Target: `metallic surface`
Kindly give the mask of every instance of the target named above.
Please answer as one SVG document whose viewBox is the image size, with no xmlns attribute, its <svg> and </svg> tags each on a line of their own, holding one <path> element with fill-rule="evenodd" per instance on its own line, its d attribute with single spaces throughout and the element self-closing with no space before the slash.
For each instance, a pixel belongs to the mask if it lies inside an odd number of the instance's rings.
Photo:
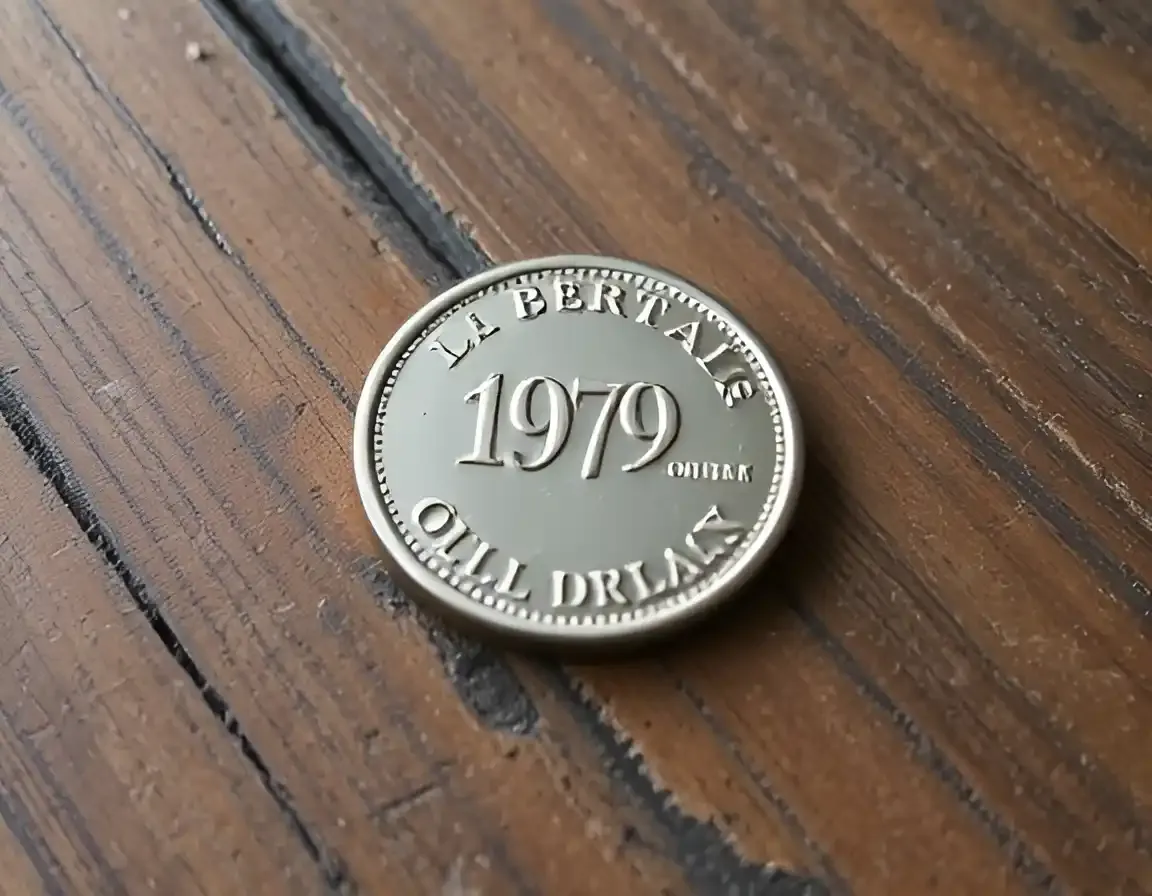
<svg viewBox="0 0 1152 896">
<path fill-rule="evenodd" d="M 357 412 L 354 436 L 355 471 L 364 507 L 402 585 L 432 608 L 499 633 L 554 644 L 603 646 L 635 641 L 675 630 L 732 595 L 763 565 L 788 523 L 799 491 L 803 460 L 801 430 L 793 399 L 766 348 L 729 309 L 688 282 L 642 264 L 601 257 L 564 256 L 495 267 L 448 290 L 411 318 L 390 341 L 369 372 Z"/>
</svg>

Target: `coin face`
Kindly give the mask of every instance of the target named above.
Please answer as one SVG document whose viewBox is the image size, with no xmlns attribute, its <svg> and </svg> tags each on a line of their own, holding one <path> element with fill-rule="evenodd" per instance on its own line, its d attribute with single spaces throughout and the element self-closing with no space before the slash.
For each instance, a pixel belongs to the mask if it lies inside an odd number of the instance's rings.
<svg viewBox="0 0 1152 896">
<path fill-rule="evenodd" d="M 800 426 L 792 397 L 767 349 L 727 307 L 684 280 L 638 263 L 601 257 L 565 256 L 496 267 L 453 287 L 412 317 L 385 348 L 368 375 L 357 413 L 353 444 L 356 473 L 363 504 L 395 573 L 414 596 L 473 624 L 540 642 L 607 645 L 640 640 L 678 628 L 733 595 L 767 559 L 792 514 L 802 471 Z"/>
</svg>

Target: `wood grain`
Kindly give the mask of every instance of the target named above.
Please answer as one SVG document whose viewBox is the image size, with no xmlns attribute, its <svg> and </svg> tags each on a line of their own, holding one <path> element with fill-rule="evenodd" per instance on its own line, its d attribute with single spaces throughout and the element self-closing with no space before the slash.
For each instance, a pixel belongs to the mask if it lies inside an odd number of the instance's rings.
<svg viewBox="0 0 1152 896">
<path fill-rule="evenodd" d="M 123 579 L 104 561 L 98 528 L 85 534 L 57 492 L 72 488 L 67 469 L 47 455 L 32 417 L 6 379 L 0 381 L 0 408 L 10 428 L 0 434 L 0 501 L 7 511 L 0 533 L 0 849 L 0 893 L 231 892 L 301 894 L 314 892 L 316 873 L 274 800 L 243 761 L 239 748 L 216 723 L 174 658 L 159 645 Z M 58 479 L 51 484 L 33 464 L 34 457 Z"/>
<path fill-rule="evenodd" d="M 4 87 L 0 209 L 6 247 L 0 351 L 49 438 L 70 460 L 85 501 L 113 539 L 115 561 L 131 571 L 196 678 L 218 723 L 243 741 L 252 773 L 267 780 L 324 889 L 341 892 L 566 892 L 565 887 L 684 892 L 687 878 L 772 878 L 776 872 L 745 865 L 707 824 L 683 820 L 700 844 L 682 847 L 660 797 L 621 755 L 610 777 L 601 760 L 602 723 L 572 687 L 532 694 L 502 658 L 419 622 L 377 569 L 349 473 L 350 393 L 388 331 L 427 291 L 418 277 L 435 264 L 386 206 L 357 212 L 346 189 L 323 170 L 197 5 L 137 10 L 123 23 L 114 4 L 49 7 L 11 1 L 0 6 L 0 82 Z M 283 303 L 294 302 L 292 314 L 329 333 L 323 358 L 301 342 Z M 202 41 L 207 65 L 187 65 L 180 56 L 189 39 Z M 643 805 L 623 783 L 631 776 L 648 788 Z M 691 872 L 680 864 L 695 848 L 709 852 Z"/>
<path fill-rule="evenodd" d="M 540 0 L 205 0 L 166 0 L 130 8 L 105 0 L 0 1 L 1 356 L 11 385 L 109 541 L 104 560 L 127 572 L 155 613 L 138 631 L 180 662 L 217 728 L 242 746 L 247 784 L 272 797 L 303 861 L 327 889 L 349 892 L 1136 893 L 1152 891 L 1150 700 L 1152 285 L 1149 276 L 1149 16 L 1140 4 L 949 0 Z M 798 393 L 813 446 L 802 512 L 768 577 L 727 619 L 651 658 L 577 669 L 507 657 L 418 618 L 379 572 L 349 474 L 350 409 L 365 369 L 397 324 L 439 287 L 494 260 L 582 249 L 630 255 L 672 267 L 735 303 L 778 352 Z M 30 846 L 0 837 L 0 859 L 29 870 Z"/>
<path fill-rule="evenodd" d="M 1135 4 L 1100 14 L 1100 46 L 1076 41 L 1097 15 L 1052 4 L 848 2 L 514 2 L 372 4 L 361 0 L 254 0 L 226 4 L 283 53 L 284 64 L 387 183 L 412 178 L 400 200 L 461 273 L 494 259 L 573 249 L 620 252 L 673 266 L 733 300 L 778 348 L 799 392 L 814 439 L 815 474 L 792 550 L 820 558 L 782 556 L 772 591 L 784 594 L 789 610 L 755 614 L 757 624 L 687 649 L 648 675 L 673 678 L 795 823 L 830 879 L 866 892 L 981 892 L 1014 879 L 1040 888 L 1060 884 L 1081 892 L 1126 892 L 1150 887 L 1147 736 L 1152 727 L 1146 622 L 1150 602 L 1149 321 L 1147 151 L 1136 84 L 1147 87 L 1145 27 Z M 643 734 L 632 677 L 586 670 L 583 674 L 664 781 L 683 775 L 683 757 Z M 850 742 L 816 756 L 796 744 Z M 472 247 L 451 234 L 455 222 L 477 241 Z"/>
</svg>

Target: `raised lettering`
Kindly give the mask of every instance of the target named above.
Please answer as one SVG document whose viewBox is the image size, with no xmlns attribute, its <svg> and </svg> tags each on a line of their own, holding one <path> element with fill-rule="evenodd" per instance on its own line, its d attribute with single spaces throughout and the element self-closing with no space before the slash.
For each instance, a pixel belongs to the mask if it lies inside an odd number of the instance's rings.
<svg viewBox="0 0 1152 896">
<path fill-rule="evenodd" d="M 728 547 L 724 544 L 714 544 L 710 547 L 702 547 L 696 540 L 694 532 L 685 537 L 685 543 L 695 560 L 703 567 L 707 567 L 712 561 L 728 552 Z"/>
<path fill-rule="evenodd" d="M 662 592 L 666 586 L 664 581 L 660 580 L 655 584 L 651 584 L 646 577 L 644 567 L 644 561 L 634 561 L 625 565 L 625 570 L 629 575 L 636 590 L 636 602 L 643 602 Z"/>
<path fill-rule="evenodd" d="M 492 552 L 492 546 L 485 541 L 479 540 L 478 544 L 469 560 L 459 571 L 463 575 L 475 578 L 481 584 L 490 584 L 493 580 L 490 575 L 481 573 L 487 559 Z"/>
<path fill-rule="evenodd" d="M 435 554 L 450 567 L 455 565 L 457 560 L 449 554 L 467 535 L 474 535 L 453 506 L 437 498 L 425 498 L 416 504 L 412 513 L 412 521 L 426 534 L 436 539 L 431 545 Z"/>
<path fill-rule="evenodd" d="M 731 343 L 724 343 L 706 355 L 697 359 L 698 362 L 713 378 L 718 379 L 716 372 L 710 366 L 723 355 L 729 351 L 733 351 L 734 347 Z"/>
<path fill-rule="evenodd" d="M 497 594 L 517 600 L 526 600 L 530 595 L 529 590 L 515 588 L 516 583 L 524 567 L 520 562 L 513 558 L 509 558 L 505 574 L 498 585 L 493 588 Z"/>
<path fill-rule="evenodd" d="M 730 378 L 722 384 L 722 396 L 727 406 L 731 408 L 741 401 L 752 397 L 755 393 L 755 386 L 740 372 L 736 378 Z"/>
<path fill-rule="evenodd" d="M 484 341 L 499 331 L 499 327 L 485 324 L 474 311 L 467 314 L 467 319 L 473 330 L 477 338 L 478 342 Z"/>
<path fill-rule="evenodd" d="M 692 530 L 693 533 L 708 532 L 722 535 L 725 543 L 730 545 L 739 541 L 745 528 L 741 523 L 724 518 L 716 505 L 712 505 L 708 511 L 694 526 Z"/>
<path fill-rule="evenodd" d="M 417 503 L 413 509 L 411 519 L 422 531 L 429 535 L 434 536 L 440 535 L 450 527 L 457 516 L 455 508 L 451 505 L 437 498 L 424 498 Z M 431 514 L 438 512 L 440 522 L 430 522 Z"/>
<path fill-rule="evenodd" d="M 518 319 L 523 320 L 532 320 L 544 313 L 546 309 L 546 303 L 540 290 L 535 287 L 526 287 L 513 290 L 512 295 L 515 312 Z"/>
<path fill-rule="evenodd" d="M 718 394 L 728 408 L 732 408 L 756 394 L 757 388 L 746 371 L 739 369 L 723 369 L 722 356 L 732 353 L 738 361 L 739 350 L 733 342 L 725 342 L 703 355 L 699 354 L 704 321 L 695 318 L 662 331 L 669 337 L 677 341 L 712 378 Z M 563 313 L 591 311 L 625 317 L 624 304 L 630 293 L 621 284 L 610 281 L 587 282 L 576 279 L 556 279 L 550 285 L 554 310 Z M 657 293 L 640 290 L 636 293 L 639 309 L 634 318 L 634 322 L 653 328 L 659 328 L 671 305 L 669 298 Z M 516 316 L 519 320 L 533 320 L 547 311 L 549 302 L 538 286 L 528 286 L 510 290 Z M 469 340 L 461 350 L 438 339 L 430 346 L 446 358 L 450 367 L 455 367 L 478 343 L 499 329 L 488 327 L 478 320 L 471 320 L 477 340 Z"/>
<path fill-rule="evenodd" d="M 629 604 L 628 600 L 619 590 L 621 575 L 619 570 L 615 569 L 607 570 L 593 570 L 586 574 L 591 583 L 594 596 L 594 605 L 601 607 L 609 605 L 610 601 L 619 604 Z"/>
<path fill-rule="evenodd" d="M 474 346 L 471 340 L 468 340 L 463 350 L 458 353 L 454 352 L 443 344 L 442 339 L 438 339 L 429 344 L 430 350 L 438 351 L 441 355 L 447 359 L 449 368 L 454 368 L 457 364 Z"/>
<path fill-rule="evenodd" d="M 626 296 L 625 290 L 617 284 L 610 282 L 600 282 L 595 285 L 589 310 L 596 312 L 602 312 L 606 309 L 612 313 L 621 316 L 625 316 L 620 304 Z"/>
<path fill-rule="evenodd" d="M 746 372 L 740 369 L 730 369 L 721 374 L 714 369 L 712 365 L 727 352 L 735 352 L 735 347 L 730 343 L 725 343 L 703 357 L 695 359 L 712 376 L 716 390 L 728 407 L 733 408 L 740 402 L 751 397 L 756 391 Z"/>
<path fill-rule="evenodd" d="M 517 469 L 527 471 L 543 469 L 557 457 L 567 441 L 572 426 L 572 405 L 568 393 L 560 383 L 548 377 L 532 377 L 520 382 L 514 391 L 511 402 L 510 415 L 513 426 L 519 431 L 530 437 L 543 437 L 543 444 L 537 457 L 530 459 L 520 451 L 511 451 L 511 465 Z M 534 421 L 531 409 L 533 397 L 540 386 L 546 395 L 547 419 L 543 422 Z"/>
<path fill-rule="evenodd" d="M 478 409 L 473 448 L 470 454 L 457 458 L 456 464 L 472 464 L 486 466 L 502 466 L 504 462 L 494 456 L 498 412 L 503 378 L 503 374 L 495 373 L 487 377 L 482 384 L 465 395 L 465 403 L 477 402 Z"/>
<path fill-rule="evenodd" d="M 413 509 L 411 519 L 420 530 L 436 539 L 431 546 L 435 554 L 449 567 L 455 567 L 459 561 L 449 553 L 467 537 L 475 539 L 476 545 L 463 567 L 458 570 L 460 574 L 475 579 L 479 584 L 490 585 L 494 580 L 492 576 L 487 574 L 480 575 L 489 557 L 496 553 L 491 545 L 479 538 L 460 517 L 453 506 L 437 498 L 425 498 L 418 502 Z M 531 595 L 529 590 L 516 588 L 517 582 L 525 567 L 516 559 L 509 557 L 504 575 L 493 590 L 497 595 L 519 601 L 525 600 Z"/>
<path fill-rule="evenodd" d="M 647 383 L 637 383 L 630 386 L 624 394 L 620 405 L 619 414 L 621 425 L 627 435 L 637 440 L 651 442 L 649 449 L 638 459 L 621 467 L 626 473 L 638 470 L 655 461 L 667 451 L 679 434 L 680 418 L 679 406 L 671 392 L 662 385 Z M 654 429 L 645 428 L 641 418 L 640 408 L 644 395 L 649 393 L 654 396 L 657 409 L 657 421 Z"/>
<path fill-rule="evenodd" d="M 692 531 L 685 537 L 685 543 L 691 553 L 704 568 L 718 557 L 728 554 L 732 546 L 739 542 L 744 532 L 744 527 L 741 523 L 724 519 L 717 506 L 713 505 L 709 510 L 693 527 Z M 696 538 L 705 535 L 720 535 L 719 541 L 715 541 L 708 537 Z M 701 541 L 706 542 L 702 547 Z"/>
<path fill-rule="evenodd" d="M 663 315 L 667 311 L 668 305 L 667 299 L 661 296 L 653 294 L 642 294 L 640 299 L 644 302 L 641 312 L 636 318 L 636 322 L 642 324 L 655 328 L 657 325 L 654 319 L 654 312 L 658 305 L 659 309 L 659 315 Z"/>
<path fill-rule="evenodd" d="M 465 536 L 471 534 L 467 526 L 458 516 L 454 521 L 449 531 L 438 539 L 433 545 L 434 553 L 449 566 L 454 566 L 457 561 L 448 553 L 463 540 Z"/>
<path fill-rule="evenodd" d="M 552 603 L 553 607 L 571 606 L 576 607 L 583 604 L 587 596 L 588 587 L 587 582 L 582 575 L 560 571 L 552 571 Z M 574 583 L 574 595 L 569 603 L 566 599 L 566 583 L 570 578 Z"/>
<path fill-rule="evenodd" d="M 556 307 L 557 311 L 562 312 L 583 311 L 585 307 L 580 294 L 580 286 L 577 282 L 569 281 L 555 281 Z"/>
<path fill-rule="evenodd" d="M 673 548 L 665 548 L 664 555 L 668 576 L 668 587 L 675 589 L 690 582 L 700 574 L 700 568 Z"/>
<path fill-rule="evenodd" d="M 575 380 L 570 391 L 552 378 L 536 376 L 522 380 L 513 390 L 509 411 L 512 427 L 527 436 L 544 439 L 535 458 L 515 449 L 502 458 L 497 456 L 496 443 L 503 374 L 492 374 L 465 396 L 465 402 L 476 402 L 478 409 L 471 452 L 458 458 L 456 463 L 486 466 L 509 466 L 522 471 L 539 470 L 551 464 L 565 447 L 572 430 L 574 413 L 588 396 L 601 396 L 605 399 L 599 410 L 585 453 L 580 475 L 588 480 L 599 476 L 610 431 L 615 420 L 627 436 L 648 446 L 639 457 L 621 466 L 622 472 L 634 472 L 658 460 L 672 445 L 679 433 L 680 411 L 674 396 L 666 387 L 654 383 L 609 384 Z M 536 393 L 543 391 L 547 409 L 547 419 L 539 420 Z M 641 414 L 641 404 L 650 393 L 655 404 L 655 422 L 653 426 L 651 411 Z"/>
<path fill-rule="evenodd" d="M 701 324 L 699 320 L 694 320 L 665 331 L 666 335 L 675 340 L 681 342 L 684 349 L 690 354 L 695 355 Z"/>
<path fill-rule="evenodd" d="M 499 327 L 485 324 L 475 312 L 469 312 L 466 317 L 475 337 L 467 339 L 462 350 L 456 351 L 448 348 L 440 337 L 430 344 L 430 350 L 438 351 L 441 355 L 447 359 L 449 367 L 453 368 L 479 344 L 499 331 Z"/>
<path fill-rule="evenodd" d="M 733 482 L 731 481 L 751 482 L 753 470 L 753 465 L 711 462 L 686 461 L 670 461 L 666 467 L 666 474 L 673 478 Z"/>
</svg>

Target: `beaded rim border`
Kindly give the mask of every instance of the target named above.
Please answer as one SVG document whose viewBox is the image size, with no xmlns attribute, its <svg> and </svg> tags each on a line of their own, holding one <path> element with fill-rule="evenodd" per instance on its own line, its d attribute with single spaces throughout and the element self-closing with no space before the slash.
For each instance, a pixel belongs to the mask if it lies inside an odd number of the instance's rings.
<svg viewBox="0 0 1152 896">
<path fill-rule="evenodd" d="M 408 549 L 424 567 L 463 596 L 487 608 L 527 622 L 558 627 L 602 627 L 653 620 L 691 606 L 708 589 L 734 567 L 760 535 L 779 498 L 786 460 L 785 432 L 775 383 L 765 370 L 755 348 L 720 312 L 658 276 L 622 269 L 593 266 L 564 267 L 548 266 L 503 276 L 488 285 L 458 299 L 436 315 L 415 334 L 389 368 L 373 408 L 372 435 L 381 434 L 388 411 L 388 399 L 407 360 L 443 322 L 475 302 L 512 287 L 526 285 L 548 276 L 612 279 L 672 298 L 702 313 L 706 319 L 736 343 L 760 384 L 771 415 L 775 442 L 773 474 L 759 516 L 738 544 L 711 569 L 689 586 L 632 610 L 609 613 L 570 615 L 528 609 L 486 591 L 445 567 L 411 532 L 398 510 L 389 489 L 380 446 L 373 437 L 372 458 L 378 492 L 390 519 Z"/>
</svg>

